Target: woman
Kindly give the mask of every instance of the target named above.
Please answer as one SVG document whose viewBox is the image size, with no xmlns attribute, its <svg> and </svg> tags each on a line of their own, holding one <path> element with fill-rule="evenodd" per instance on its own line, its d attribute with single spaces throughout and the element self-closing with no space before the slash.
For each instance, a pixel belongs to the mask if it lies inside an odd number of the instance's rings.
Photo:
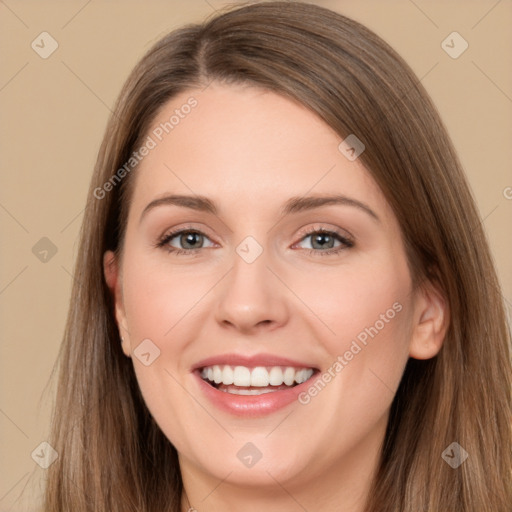
<svg viewBox="0 0 512 512">
<path fill-rule="evenodd" d="M 91 184 L 82 230 L 73 297 L 62 350 L 59 387 L 51 443 L 60 456 L 49 470 L 46 504 L 47 511 L 315 510 L 352 512 L 419 511 L 506 512 L 512 500 L 510 334 L 487 242 L 461 166 L 433 104 L 406 63 L 382 40 L 357 22 L 317 6 L 291 2 L 271 2 L 245 6 L 164 36 L 139 62 L 124 86 L 106 131 Z"/>
</svg>

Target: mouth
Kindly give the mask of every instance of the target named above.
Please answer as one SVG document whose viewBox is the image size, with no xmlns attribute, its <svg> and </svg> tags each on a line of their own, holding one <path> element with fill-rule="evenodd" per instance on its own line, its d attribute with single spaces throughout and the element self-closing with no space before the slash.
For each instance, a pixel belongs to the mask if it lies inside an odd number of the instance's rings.
<svg viewBox="0 0 512 512">
<path fill-rule="evenodd" d="M 305 360 L 292 359 L 274 354 L 259 353 L 250 355 L 237 353 L 226 353 L 213 356 L 196 363 L 191 369 L 197 383 L 199 392 L 215 407 L 229 414 L 243 418 L 256 418 L 271 414 L 296 403 L 301 392 L 308 388 L 320 372 L 319 368 L 311 365 Z"/>
<path fill-rule="evenodd" d="M 202 367 L 197 370 L 198 374 L 202 380 L 212 387 L 222 392 L 236 395 L 257 396 L 291 389 L 311 379 L 319 370 L 309 367 L 275 366 L 258 366 L 254 367 L 226 365 L 212 365 Z"/>
</svg>

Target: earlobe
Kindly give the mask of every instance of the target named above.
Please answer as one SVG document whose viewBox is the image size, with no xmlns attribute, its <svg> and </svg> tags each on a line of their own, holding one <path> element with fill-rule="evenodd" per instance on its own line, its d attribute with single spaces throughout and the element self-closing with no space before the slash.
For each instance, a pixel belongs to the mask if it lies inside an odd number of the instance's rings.
<svg viewBox="0 0 512 512">
<path fill-rule="evenodd" d="M 443 294 L 431 283 L 429 283 L 421 288 L 418 292 L 415 304 L 416 308 L 409 355 L 413 358 L 418 359 L 429 359 L 437 355 L 441 348 L 445 338 L 449 321 L 449 313 L 447 301 Z"/>
<path fill-rule="evenodd" d="M 121 284 L 119 264 L 116 256 L 114 252 L 109 250 L 105 252 L 103 259 L 103 267 L 105 280 L 114 301 L 115 319 L 119 330 L 122 349 L 126 356 L 131 357 L 131 354 L 129 340 L 129 336 L 124 308 L 123 298 Z"/>
</svg>

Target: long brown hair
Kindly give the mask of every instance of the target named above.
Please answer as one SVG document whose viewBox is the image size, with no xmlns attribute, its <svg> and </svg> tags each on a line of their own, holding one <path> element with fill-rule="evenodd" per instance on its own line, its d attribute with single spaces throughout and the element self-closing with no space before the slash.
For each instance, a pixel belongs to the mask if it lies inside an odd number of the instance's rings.
<svg viewBox="0 0 512 512">
<path fill-rule="evenodd" d="M 451 321 L 439 355 L 427 361 L 409 360 L 392 406 L 381 458 L 367 506 L 367 512 L 415 511 L 506 512 L 512 502 L 512 397 L 510 335 L 495 269 L 475 204 L 458 159 L 439 116 L 422 85 L 402 58 L 375 34 L 353 20 L 319 6 L 295 2 L 262 2 L 223 12 L 200 25 L 190 25 L 170 33 L 155 44 L 135 67 L 123 88 L 105 132 L 90 187 L 81 233 L 72 298 L 60 357 L 58 389 L 50 442 L 60 456 L 48 470 L 45 511 L 179 512 L 182 483 L 176 450 L 155 424 L 141 396 L 131 362 L 122 353 L 110 295 L 103 276 L 103 253 L 109 249 L 121 252 L 135 168 L 106 192 L 104 186 L 138 148 L 159 108 L 179 93 L 215 81 L 238 84 L 248 83 L 291 98 L 312 110 L 343 138 L 354 133 L 367 147 L 359 158 L 377 182 L 399 221 L 415 284 L 427 279 L 438 286 L 447 300 Z M 454 442 L 459 443 L 470 457 L 455 470 L 441 458 L 445 449 Z"/>
</svg>

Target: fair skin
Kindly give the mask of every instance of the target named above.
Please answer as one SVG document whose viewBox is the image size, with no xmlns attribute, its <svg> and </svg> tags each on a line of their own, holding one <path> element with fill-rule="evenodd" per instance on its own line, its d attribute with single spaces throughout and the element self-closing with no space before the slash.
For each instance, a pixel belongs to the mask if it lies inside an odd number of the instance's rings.
<svg viewBox="0 0 512 512">
<path fill-rule="evenodd" d="M 178 451 L 184 486 L 192 507 L 201 512 L 260 511 L 273 512 L 310 510 L 361 512 L 383 440 L 389 409 L 408 358 L 430 359 L 439 352 L 446 329 L 445 302 L 431 285 L 414 291 L 398 223 L 384 196 L 358 158 L 350 162 L 337 148 L 342 139 L 307 109 L 279 95 L 256 88 L 214 83 L 204 90 L 189 90 L 172 99 L 158 114 L 151 129 L 170 118 L 192 95 L 199 104 L 140 162 L 129 212 L 122 262 L 109 251 L 104 257 L 105 277 L 115 299 L 115 312 L 126 356 L 131 358 L 144 399 L 156 422 Z M 329 370 L 366 328 L 377 325 L 378 332 L 307 405 L 296 400 L 276 410 L 251 415 L 235 414 L 219 407 L 205 395 L 192 369 L 201 359 L 224 354 L 251 355 L 270 354 L 306 362 L 318 371 L 311 381 Z M 280 209 L 290 197 L 339 194 L 363 203 L 377 216 L 351 204 L 330 204 L 281 216 Z M 169 204 L 157 206 L 142 214 L 148 203 L 170 193 L 206 196 L 218 206 L 217 214 Z M 336 254 L 323 255 L 318 253 L 343 246 L 335 237 L 322 246 L 303 230 L 312 228 L 338 232 L 354 242 Z M 197 230 L 205 236 L 192 239 L 177 234 L 167 245 L 190 253 L 181 255 L 154 246 L 159 239 L 176 228 Z M 250 264 L 235 251 L 247 236 L 253 237 L 264 251 Z M 147 338 L 159 348 L 160 356 L 147 367 L 133 352 Z M 250 441 L 262 455 L 251 468 L 243 464 L 236 453 Z M 375 323 L 397 302 L 401 307 L 390 321 Z M 189 508 L 184 498 L 181 510 Z"/>
</svg>

